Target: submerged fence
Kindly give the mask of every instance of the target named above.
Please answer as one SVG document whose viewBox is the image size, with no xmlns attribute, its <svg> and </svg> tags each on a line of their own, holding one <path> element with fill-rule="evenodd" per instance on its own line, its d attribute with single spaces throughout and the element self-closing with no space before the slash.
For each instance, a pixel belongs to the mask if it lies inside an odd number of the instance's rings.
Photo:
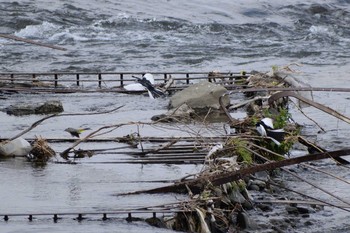
<svg viewBox="0 0 350 233">
<path fill-rule="evenodd" d="M 74 72 L 54 72 L 50 73 L 0 73 L 0 78 L 1 86 L 12 84 L 23 84 L 32 85 L 32 87 L 52 87 L 57 88 L 70 86 L 80 87 L 84 85 L 94 86 L 99 88 L 111 86 L 121 88 L 128 84 L 135 82 L 135 78 L 132 77 L 133 75 L 141 77 L 146 73 L 144 72 L 82 72 L 78 73 Z M 151 72 L 156 82 L 160 83 L 164 83 L 171 77 L 178 83 L 185 85 L 202 80 L 215 81 L 215 79 L 227 80 L 233 84 L 234 79 L 246 78 L 247 74 L 233 73 L 220 73 L 213 76 L 211 72 Z"/>
</svg>

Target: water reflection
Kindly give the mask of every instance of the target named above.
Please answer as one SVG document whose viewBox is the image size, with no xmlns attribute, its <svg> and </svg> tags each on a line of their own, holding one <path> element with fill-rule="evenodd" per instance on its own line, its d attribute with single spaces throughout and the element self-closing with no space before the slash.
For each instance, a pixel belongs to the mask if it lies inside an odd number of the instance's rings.
<svg viewBox="0 0 350 233">
<path fill-rule="evenodd" d="M 81 198 L 81 194 L 82 190 L 81 183 L 82 182 L 79 178 L 75 177 L 72 178 L 70 178 L 67 182 L 68 192 L 68 203 L 70 206 L 74 206 Z"/>
</svg>

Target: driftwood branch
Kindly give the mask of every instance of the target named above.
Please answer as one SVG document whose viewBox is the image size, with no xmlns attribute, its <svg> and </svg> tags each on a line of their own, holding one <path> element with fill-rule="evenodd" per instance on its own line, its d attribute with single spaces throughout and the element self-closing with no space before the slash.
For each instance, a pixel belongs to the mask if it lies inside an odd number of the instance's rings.
<svg viewBox="0 0 350 233">
<path fill-rule="evenodd" d="M 50 48 L 58 50 L 66 51 L 68 49 L 61 47 L 60 47 L 53 45 L 39 42 L 24 38 L 19 37 L 17 36 L 6 34 L 0 34 L 0 38 L 1 37 L 8 39 L 19 41 L 36 45 Z"/>
<path fill-rule="evenodd" d="M 75 116 L 88 115 L 92 115 L 107 114 L 115 111 L 123 107 L 124 105 L 118 107 L 108 111 L 96 113 L 75 113 L 59 114 L 55 114 L 47 116 L 33 123 L 30 127 L 13 137 L 9 139 L 10 141 L 15 139 L 19 137 L 20 137 L 28 132 L 39 125 L 44 121 L 51 118 L 55 117 L 70 116 Z"/>
<path fill-rule="evenodd" d="M 303 97 L 300 95 L 294 92 L 290 91 L 282 91 L 284 92 L 279 92 L 275 94 L 271 95 L 271 96 L 268 101 L 270 105 L 271 104 L 278 99 L 285 97 L 293 97 L 299 99 L 299 100 L 308 104 L 331 115 L 349 124 L 350 124 L 350 118 L 336 111 L 335 110 L 313 101 Z"/>
<path fill-rule="evenodd" d="M 282 167 L 297 164 L 304 162 L 314 161 L 328 158 L 332 157 L 335 158 L 341 156 L 350 155 L 350 149 L 345 149 L 341 150 L 302 156 L 295 158 L 287 159 L 280 161 L 272 162 L 241 169 L 234 172 L 197 178 L 189 181 L 181 182 L 171 185 L 148 190 L 144 190 L 123 194 L 120 195 L 147 193 L 166 193 L 170 192 L 179 193 L 186 193 L 187 191 L 186 186 L 190 188 L 194 194 L 200 193 L 209 182 L 215 186 L 216 186 L 241 179 L 246 176 L 254 173 L 262 171 L 271 170 Z"/>
</svg>

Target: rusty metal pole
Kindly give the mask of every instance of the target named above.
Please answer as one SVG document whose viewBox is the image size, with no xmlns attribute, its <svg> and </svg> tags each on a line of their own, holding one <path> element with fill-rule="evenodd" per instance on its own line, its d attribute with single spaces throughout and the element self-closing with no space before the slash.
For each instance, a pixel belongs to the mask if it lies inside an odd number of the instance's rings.
<svg viewBox="0 0 350 233">
<path fill-rule="evenodd" d="M 79 74 L 76 74 L 76 79 L 77 79 L 76 83 L 78 87 L 80 83 L 79 82 L 79 77 L 80 79 Z"/>
<path fill-rule="evenodd" d="M 99 79 L 98 84 L 99 88 L 101 88 L 102 80 L 102 75 L 100 72 L 98 75 L 98 81 Z"/>
<path fill-rule="evenodd" d="M 54 81 L 55 79 L 54 84 L 55 89 L 58 85 L 58 74 L 54 74 Z"/>
<path fill-rule="evenodd" d="M 124 86 L 123 79 L 123 73 L 121 73 L 120 76 L 120 87 L 123 87 Z"/>
<path fill-rule="evenodd" d="M 34 84 L 36 80 L 36 76 L 33 72 L 32 77 L 32 84 Z"/>
</svg>

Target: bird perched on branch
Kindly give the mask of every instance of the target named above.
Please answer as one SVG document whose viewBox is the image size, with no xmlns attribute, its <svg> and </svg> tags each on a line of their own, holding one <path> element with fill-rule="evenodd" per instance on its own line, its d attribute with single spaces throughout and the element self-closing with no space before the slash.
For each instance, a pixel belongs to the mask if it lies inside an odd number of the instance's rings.
<svg viewBox="0 0 350 233">
<path fill-rule="evenodd" d="M 151 98 L 153 99 L 165 96 L 165 94 L 161 91 L 155 88 L 154 85 L 154 79 L 152 74 L 148 73 L 147 73 L 141 78 L 134 76 L 131 77 L 136 78 L 137 82 L 147 89 L 148 92 L 150 97 Z"/>
<path fill-rule="evenodd" d="M 70 128 L 65 128 L 67 129 L 63 130 L 69 133 L 74 137 L 76 137 L 80 138 L 80 134 L 84 131 L 86 130 L 90 130 L 90 128 L 79 128 L 77 129 L 69 127 Z"/>
<path fill-rule="evenodd" d="M 283 140 L 284 142 L 285 131 L 282 129 L 274 129 L 273 122 L 274 121 L 270 118 L 264 118 L 256 124 L 256 128 L 260 135 L 264 137 L 269 137 L 275 144 L 279 146 L 280 145 Z"/>
</svg>

